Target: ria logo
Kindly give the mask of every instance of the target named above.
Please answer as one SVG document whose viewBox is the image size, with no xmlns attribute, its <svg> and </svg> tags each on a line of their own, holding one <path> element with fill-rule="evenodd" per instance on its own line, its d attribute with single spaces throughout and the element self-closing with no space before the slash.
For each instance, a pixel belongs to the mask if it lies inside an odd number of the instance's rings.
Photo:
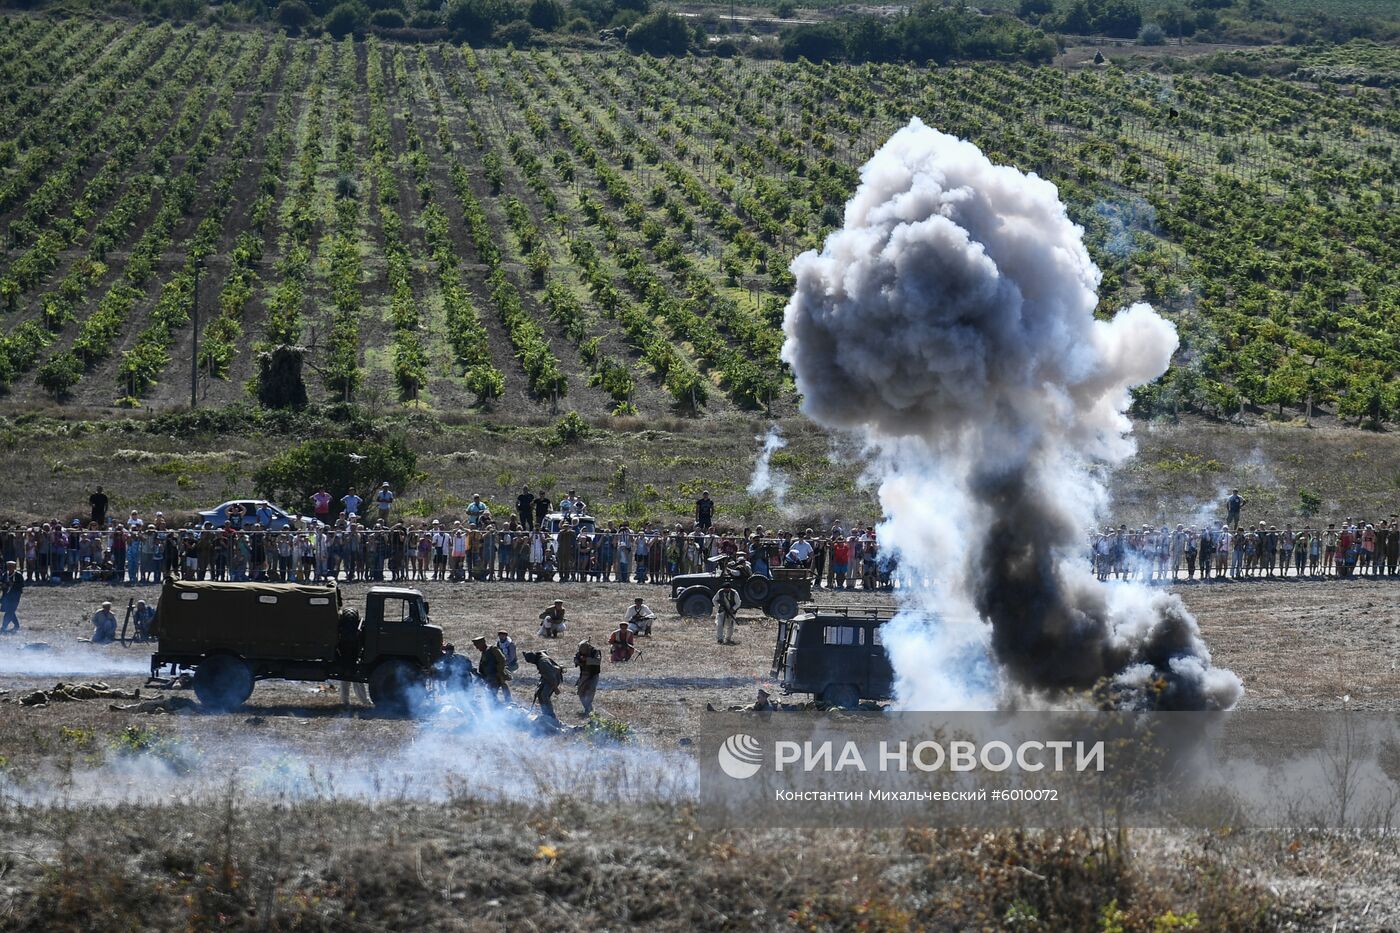
<svg viewBox="0 0 1400 933">
<path fill-rule="evenodd" d="M 729 777 L 740 780 L 753 777 L 761 769 L 762 759 L 762 749 L 758 740 L 749 734 L 737 733 L 726 739 L 717 752 L 718 762 L 723 772 Z"/>
</svg>

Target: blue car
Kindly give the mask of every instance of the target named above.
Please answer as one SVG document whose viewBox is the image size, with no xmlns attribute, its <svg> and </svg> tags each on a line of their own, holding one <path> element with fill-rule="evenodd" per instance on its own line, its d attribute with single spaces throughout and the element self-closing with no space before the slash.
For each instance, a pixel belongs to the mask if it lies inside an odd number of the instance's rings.
<svg viewBox="0 0 1400 933">
<path fill-rule="evenodd" d="M 198 512 L 200 521 L 209 523 L 218 528 L 230 521 L 229 509 L 236 504 L 244 508 L 243 527 L 250 528 L 259 520 L 260 510 L 265 510 L 269 520 L 262 522 L 266 530 L 278 530 L 287 527 L 297 521 L 302 528 L 315 527 L 318 523 L 316 518 L 289 513 L 265 500 L 232 500 L 221 504 L 210 510 Z"/>
</svg>

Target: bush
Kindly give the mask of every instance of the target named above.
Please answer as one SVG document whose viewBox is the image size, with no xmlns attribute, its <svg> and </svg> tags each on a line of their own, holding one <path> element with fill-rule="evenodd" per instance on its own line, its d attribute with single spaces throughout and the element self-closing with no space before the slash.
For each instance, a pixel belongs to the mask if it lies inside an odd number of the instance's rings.
<svg viewBox="0 0 1400 933">
<path fill-rule="evenodd" d="M 80 362 L 72 352 L 64 352 L 54 356 L 40 368 L 37 374 L 37 383 L 56 398 L 65 398 L 84 373 Z"/>
<path fill-rule="evenodd" d="M 659 10 L 644 17 L 628 30 L 625 42 L 633 52 L 645 52 L 655 55 L 685 55 L 692 41 L 692 33 L 684 18 L 670 11 Z"/>
<path fill-rule="evenodd" d="M 368 9 L 363 3 L 352 0 L 352 2 L 341 3 L 326 16 L 323 25 L 327 32 L 337 39 L 343 38 L 348 35 L 363 35 L 368 26 L 370 13 Z"/>
<path fill-rule="evenodd" d="M 566 414 L 556 423 L 553 440 L 558 444 L 566 444 L 587 438 L 592 432 L 591 426 L 575 411 L 571 411 Z"/>
<path fill-rule="evenodd" d="M 383 29 L 395 29 L 402 28 L 407 24 L 401 11 L 390 9 L 383 9 L 373 13 L 370 18 L 370 24 L 375 27 Z"/>
<path fill-rule="evenodd" d="M 511 45 L 518 48 L 528 46 L 533 42 L 534 31 L 529 23 L 524 20 L 516 19 L 497 29 L 494 36 L 495 41 L 503 45 Z"/>
<path fill-rule="evenodd" d="M 253 484 L 259 496 L 296 508 L 320 488 L 326 488 L 336 500 L 353 486 L 363 495 L 387 480 L 396 493 L 400 493 L 416 479 L 416 455 L 402 440 L 395 438 L 382 443 L 347 439 L 320 439 L 303 442 L 275 456 L 253 474 Z"/>
<path fill-rule="evenodd" d="M 279 24 L 294 34 L 309 24 L 314 19 L 314 14 L 303 0 L 283 0 L 274 11 L 274 18 Z"/>
<path fill-rule="evenodd" d="M 569 21 L 565 28 L 566 32 L 573 35 L 586 35 L 591 34 L 594 30 L 594 26 L 589 20 L 581 16 L 576 16 Z"/>
<path fill-rule="evenodd" d="M 1166 34 L 1162 26 L 1155 22 L 1151 22 L 1144 25 L 1139 32 L 1137 39 L 1137 44 L 1145 46 L 1159 46 L 1166 43 Z"/>
<path fill-rule="evenodd" d="M 565 11 L 563 6 L 555 0 L 532 0 L 528 8 L 526 19 L 531 26 L 546 32 L 555 31 L 564 21 Z"/>
<path fill-rule="evenodd" d="M 516 18 L 518 10 L 506 0 L 453 0 L 445 9 L 444 23 L 456 39 L 471 42 L 483 43 L 489 39 L 495 26 Z"/>
</svg>

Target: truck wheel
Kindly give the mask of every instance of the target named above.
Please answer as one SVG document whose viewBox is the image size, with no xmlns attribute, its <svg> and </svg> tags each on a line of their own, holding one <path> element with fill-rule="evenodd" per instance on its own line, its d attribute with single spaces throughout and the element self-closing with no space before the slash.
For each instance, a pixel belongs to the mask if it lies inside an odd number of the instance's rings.
<svg viewBox="0 0 1400 933">
<path fill-rule="evenodd" d="M 678 612 L 682 617 L 693 618 L 707 617 L 713 614 L 713 601 L 711 595 L 703 589 L 697 588 L 684 592 L 677 600 L 676 606 Z"/>
<path fill-rule="evenodd" d="M 252 671 L 246 663 L 239 659 L 228 655 L 216 655 L 203 660 L 196 668 L 193 681 L 193 688 L 201 705 L 213 711 L 225 712 L 235 710 L 247 700 L 254 688 L 254 679 Z"/>
<path fill-rule="evenodd" d="M 421 670 L 411 663 L 400 659 L 392 659 L 382 663 L 371 672 L 368 684 L 371 699 L 375 707 L 394 713 L 408 713 L 424 698 L 424 680 Z"/>
<path fill-rule="evenodd" d="M 799 608 L 796 599 L 790 595 L 780 594 L 769 603 L 765 609 L 766 614 L 783 621 L 790 621 L 798 614 Z"/>
<path fill-rule="evenodd" d="M 742 596 L 745 602 L 755 605 L 762 606 L 768 599 L 771 589 L 771 580 L 764 576 L 756 574 L 749 577 L 743 584 Z"/>
<path fill-rule="evenodd" d="M 826 686 L 819 698 L 823 704 L 829 707 L 844 709 L 853 709 L 857 707 L 860 699 L 858 690 L 854 685 L 842 684 Z"/>
</svg>

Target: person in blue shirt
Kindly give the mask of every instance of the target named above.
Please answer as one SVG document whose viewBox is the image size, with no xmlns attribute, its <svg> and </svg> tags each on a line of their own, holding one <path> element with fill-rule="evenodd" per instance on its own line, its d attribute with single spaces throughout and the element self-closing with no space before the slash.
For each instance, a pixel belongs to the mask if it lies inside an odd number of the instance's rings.
<svg viewBox="0 0 1400 933">
<path fill-rule="evenodd" d="M 94 632 L 90 641 L 95 644 L 115 642 L 117 631 L 117 621 L 110 601 L 104 601 L 101 605 L 101 609 L 95 614 L 92 620 Z"/>
<path fill-rule="evenodd" d="M 363 499 L 356 494 L 354 487 L 350 487 L 346 495 L 340 500 L 344 508 L 346 514 L 360 515 Z"/>
</svg>

